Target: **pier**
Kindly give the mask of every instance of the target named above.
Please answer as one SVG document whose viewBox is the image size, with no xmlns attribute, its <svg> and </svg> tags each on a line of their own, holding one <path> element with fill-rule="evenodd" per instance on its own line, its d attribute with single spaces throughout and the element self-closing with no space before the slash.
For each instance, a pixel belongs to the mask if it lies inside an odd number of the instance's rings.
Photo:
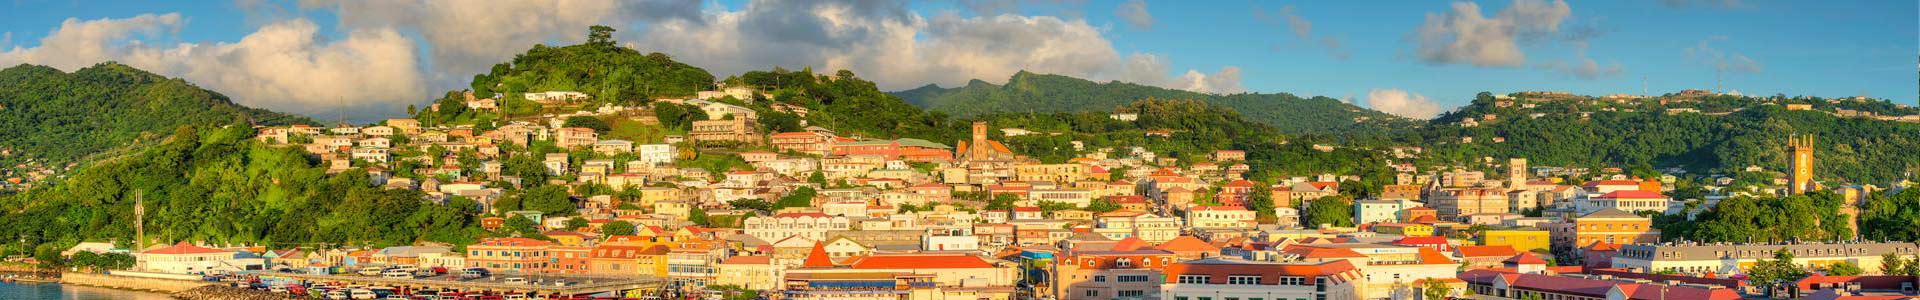
<svg viewBox="0 0 1920 300">
<path fill-rule="evenodd" d="M 544 294 L 549 295 L 586 295 L 602 293 L 620 294 L 634 290 L 659 290 L 666 282 L 658 278 L 640 276 L 632 277 L 596 277 L 569 275 L 534 274 L 510 276 L 502 275 L 473 279 L 461 279 L 454 275 L 447 275 L 425 278 L 388 278 L 373 276 L 335 275 L 322 275 L 295 273 L 261 272 L 248 274 L 264 279 L 274 278 L 321 283 L 335 283 L 349 285 L 382 286 L 399 288 L 474 291 L 489 291 Z M 546 284 L 526 283 L 507 283 L 500 280 L 507 277 L 524 277 L 530 280 L 539 279 Z M 554 282 L 563 282 L 566 284 L 554 284 Z"/>
</svg>

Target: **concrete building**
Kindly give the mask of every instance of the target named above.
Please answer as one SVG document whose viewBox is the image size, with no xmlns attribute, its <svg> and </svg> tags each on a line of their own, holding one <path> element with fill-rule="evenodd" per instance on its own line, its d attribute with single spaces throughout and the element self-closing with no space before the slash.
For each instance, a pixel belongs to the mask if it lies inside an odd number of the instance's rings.
<svg viewBox="0 0 1920 300">
<path fill-rule="evenodd" d="M 1760 259 L 1772 259 L 1777 251 L 1784 250 L 1794 254 L 1794 264 L 1809 266 L 1825 266 L 1844 262 L 1854 264 L 1870 272 L 1880 270 L 1883 255 L 1891 253 L 1909 257 L 1920 255 L 1920 245 L 1906 242 L 1862 242 L 1858 243 L 1743 244 L 1653 244 L 1621 245 L 1619 253 L 1613 257 L 1612 266 L 1618 268 L 1627 268 L 1646 273 L 1669 271 L 1687 274 L 1744 274 Z"/>
<path fill-rule="evenodd" d="M 1165 284 L 1161 286 L 1161 300 L 1242 299 L 1292 299 L 1347 300 L 1364 299 L 1360 288 L 1365 280 L 1352 263 L 1344 260 L 1307 264 L 1290 264 L 1232 260 L 1214 258 L 1177 263 L 1165 268 Z"/>
</svg>

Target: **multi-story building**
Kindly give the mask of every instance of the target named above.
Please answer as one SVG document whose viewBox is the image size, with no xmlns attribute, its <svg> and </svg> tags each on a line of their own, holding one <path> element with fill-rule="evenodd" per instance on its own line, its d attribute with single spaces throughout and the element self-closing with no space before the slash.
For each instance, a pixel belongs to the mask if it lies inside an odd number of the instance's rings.
<svg viewBox="0 0 1920 300">
<path fill-rule="evenodd" d="M 1508 213 L 1510 208 L 1506 193 L 1500 189 L 1490 188 L 1448 188 L 1434 191 L 1429 200 L 1433 207 L 1437 211 L 1439 219 L 1453 221 L 1461 220 L 1466 216 L 1478 214 L 1501 214 Z"/>
<path fill-rule="evenodd" d="M 758 216 L 748 218 L 745 222 L 743 230 L 745 234 L 758 238 L 764 241 L 778 241 L 791 236 L 799 236 L 809 240 L 820 241 L 826 240 L 831 232 L 851 230 L 851 221 L 845 216 L 833 216 L 822 213 L 813 213 L 784 213 L 762 217 Z"/>
<path fill-rule="evenodd" d="M 1660 237 L 1660 231 L 1652 227 L 1650 218 L 1643 217 L 1617 209 L 1607 208 L 1575 218 L 1569 222 L 1560 222 L 1547 224 L 1555 253 L 1570 253 L 1576 249 L 1584 249 L 1597 243 L 1624 244 L 1656 243 Z"/>
<path fill-rule="evenodd" d="M 1053 281 L 1050 285 L 1054 299 L 1143 299 L 1158 298 L 1160 285 L 1165 282 L 1162 270 L 1178 260 L 1175 253 L 1156 249 L 1131 249 L 1110 251 L 1078 251 L 1055 259 Z"/>
<path fill-rule="evenodd" d="M 1092 167 L 1087 165 L 1074 163 L 1064 163 L 1060 164 L 1026 164 L 1014 166 L 1015 181 L 1045 181 L 1059 183 L 1072 183 L 1088 179 L 1087 174 Z"/>
<path fill-rule="evenodd" d="M 594 246 L 589 254 L 589 274 L 605 276 L 651 276 L 655 278 L 663 278 L 667 276 L 665 256 L 669 248 L 663 245 L 649 245 L 637 243 L 622 243 L 610 242 Z"/>
<path fill-rule="evenodd" d="M 750 144 L 757 143 L 760 139 L 753 129 L 752 124 L 748 123 L 746 118 L 732 118 L 734 119 L 710 120 L 704 120 L 694 121 L 688 134 L 689 139 L 697 143 L 735 143 Z"/>
<path fill-rule="evenodd" d="M 833 143 L 835 137 L 824 132 L 804 131 L 798 132 L 786 132 L 770 135 L 770 142 L 777 150 L 810 154 L 818 156 L 824 156 L 828 154 Z"/>
<path fill-rule="evenodd" d="M 527 273 L 532 273 L 544 271 L 550 261 L 546 250 L 555 244 L 551 242 L 527 238 L 511 237 L 507 238 L 489 238 L 466 247 L 467 257 L 467 267 L 484 268 L 498 272 L 512 271 Z"/>
<path fill-rule="evenodd" d="M 753 290 L 774 290 L 780 287 L 781 281 L 784 276 L 785 267 L 781 265 L 772 263 L 770 257 L 764 256 L 735 256 L 722 261 L 717 267 L 718 275 L 714 281 L 714 285 L 731 285 Z"/>
<path fill-rule="evenodd" d="M 591 128 L 568 127 L 558 129 L 555 142 L 556 146 L 563 148 L 582 147 L 589 147 L 594 145 L 598 140 L 597 133 Z"/>
<path fill-rule="evenodd" d="M 1667 212 L 1672 199 L 1656 191 L 1630 190 L 1620 190 L 1594 196 L 1583 197 L 1575 201 L 1576 213 L 1589 213 L 1608 208 L 1612 208 L 1630 212 L 1640 212 L 1644 211 Z"/>
<path fill-rule="evenodd" d="M 1492 246 L 1508 246 L 1519 251 L 1531 251 L 1536 249 L 1551 250 L 1551 232 L 1543 230 L 1507 229 L 1509 230 L 1486 230 L 1476 237 L 1481 245 Z"/>
<path fill-rule="evenodd" d="M 1172 264 L 1165 269 L 1165 279 L 1159 299 L 1166 300 L 1283 299 L 1350 300 L 1363 299 L 1361 288 L 1365 280 L 1350 261 L 1340 260 L 1308 264 L 1287 264 L 1211 258 Z"/>
<path fill-rule="evenodd" d="M 1458 278 L 1466 282 L 1473 299 L 1511 300 L 1532 299 L 1601 300 L 1650 300 L 1673 299 L 1726 300 L 1742 299 L 1738 292 L 1720 286 L 1684 285 L 1670 285 L 1659 283 L 1627 281 L 1599 275 L 1569 274 L 1549 274 L 1540 271 L 1518 272 L 1502 269 L 1476 269 L 1461 273 Z M 1520 267 L 1521 271 L 1534 267 Z"/>
<path fill-rule="evenodd" d="M 1239 206 L 1197 206 L 1187 210 L 1186 215 L 1187 227 L 1194 228 L 1250 229 L 1256 226 L 1255 212 Z"/>
<path fill-rule="evenodd" d="M 1640 272 L 1651 273 L 1668 271 L 1689 274 L 1745 274 L 1758 260 L 1772 259 L 1777 251 L 1786 251 L 1794 255 L 1794 264 L 1816 268 L 1841 263 L 1851 263 L 1865 270 L 1880 270 L 1883 255 L 1890 253 L 1908 257 L 1920 255 L 1920 245 L 1908 242 L 1859 242 L 1855 243 L 1739 244 L 1647 244 L 1621 245 L 1619 253 L 1612 258 L 1612 267 L 1633 269 Z"/>
<path fill-rule="evenodd" d="M 1111 229 L 1127 232 L 1130 236 L 1151 243 L 1158 243 L 1173 240 L 1179 236 L 1181 228 L 1176 219 L 1171 217 L 1163 217 L 1149 213 L 1137 212 L 1116 211 L 1099 215 L 1095 218 L 1096 228 Z"/>
<path fill-rule="evenodd" d="M 1357 224 L 1391 223 L 1399 220 L 1398 214 L 1401 210 L 1420 206 L 1420 203 L 1409 200 L 1359 200 L 1354 203 L 1354 217 Z"/>
</svg>

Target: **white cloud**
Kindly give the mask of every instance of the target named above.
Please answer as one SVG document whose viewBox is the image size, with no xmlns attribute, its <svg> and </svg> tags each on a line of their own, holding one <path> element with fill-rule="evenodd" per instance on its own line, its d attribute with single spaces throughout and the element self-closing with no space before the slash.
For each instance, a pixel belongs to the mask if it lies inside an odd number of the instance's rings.
<svg viewBox="0 0 1920 300">
<path fill-rule="evenodd" d="M 299 4 L 304 8 L 328 9 L 340 16 L 339 23 L 345 28 L 395 28 L 417 33 L 430 47 L 428 64 L 437 72 L 436 82 L 445 81 L 464 84 L 473 75 L 487 70 L 494 64 L 506 61 L 536 44 L 547 43 L 572 44 L 584 41 L 586 28 L 593 25 L 609 25 L 624 29 L 629 22 L 697 18 L 700 2 L 692 0 L 652 0 L 630 1 L 597 0 L 511 1 L 472 0 L 421 0 L 363 1 L 307 0 Z"/>
<path fill-rule="evenodd" d="M 1150 29 L 1154 26 L 1156 22 L 1154 18 L 1149 12 L 1146 3 L 1142 0 L 1129 0 L 1119 5 L 1116 9 L 1115 14 L 1136 28 L 1145 29 Z"/>
<path fill-rule="evenodd" d="M 1695 46 L 1683 49 L 1685 56 L 1697 63 L 1708 65 L 1721 72 L 1734 73 L 1759 73 L 1764 69 L 1762 64 L 1741 53 L 1726 51 L 1714 48 L 1710 45 L 1710 41 L 1725 38 L 1723 37 L 1711 37 L 1701 41 Z"/>
<path fill-rule="evenodd" d="M 632 33 L 638 37 L 626 45 L 642 50 L 674 54 L 676 58 L 706 68 L 720 76 L 779 66 L 794 68 L 808 65 L 821 72 L 844 69 L 853 71 L 887 89 L 903 89 L 931 83 L 954 87 L 973 79 L 999 81 L 1020 70 L 1073 76 L 1099 80 L 1116 80 L 1205 92 L 1227 93 L 1241 91 L 1236 67 L 1209 74 L 1197 71 L 1170 72 L 1166 62 L 1153 54 L 1139 53 L 1122 56 L 1098 28 L 1083 21 L 1047 16 L 1024 16 L 1008 14 L 968 17 L 948 12 L 925 17 L 896 4 L 843 1 L 755 1 L 735 11 L 708 11 L 699 21 L 669 20 Z"/>
<path fill-rule="evenodd" d="M 1438 104 L 1431 102 L 1426 96 L 1397 89 L 1373 89 L 1366 94 L 1365 105 L 1376 110 L 1403 117 L 1418 119 L 1431 119 L 1443 111 Z"/>
<path fill-rule="evenodd" d="M 423 99 L 426 86 L 421 82 L 413 42 L 393 30 L 356 30 L 337 41 L 322 41 L 316 25 L 301 18 L 267 25 L 235 42 L 148 45 L 135 37 L 151 37 L 183 28 L 185 21 L 177 14 L 154 15 L 146 14 L 125 19 L 68 20 L 33 47 L 15 47 L 0 54 L 0 65 L 27 63 L 47 65 L 69 71 L 111 60 L 164 75 L 180 77 L 229 96 L 239 103 L 250 106 L 305 113 L 325 112 L 340 106 L 370 109 L 393 109 L 397 102 Z"/>
<path fill-rule="evenodd" d="M 1555 0 L 1549 3 L 1542 0 L 1517 0 L 1490 18 L 1483 16 L 1478 5 L 1471 2 L 1456 2 L 1446 13 L 1429 13 L 1423 25 L 1416 29 L 1414 36 L 1417 46 L 1415 53 L 1418 58 L 1429 63 L 1442 64 L 1462 63 L 1483 67 L 1513 67 L 1522 65 L 1526 60 L 1525 54 L 1519 47 L 1520 40 L 1535 40 L 1558 31 L 1561 23 L 1571 16 L 1571 9 L 1564 0 Z"/>
</svg>

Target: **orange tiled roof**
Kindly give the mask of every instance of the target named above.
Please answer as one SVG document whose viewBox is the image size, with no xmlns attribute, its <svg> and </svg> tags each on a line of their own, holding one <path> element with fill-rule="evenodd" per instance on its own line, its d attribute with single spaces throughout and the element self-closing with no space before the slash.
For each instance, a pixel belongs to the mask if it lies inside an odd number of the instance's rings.
<svg viewBox="0 0 1920 300">
<path fill-rule="evenodd" d="M 1461 246 L 1456 248 L 1462 257 L 1510 257 L 1518 253 L 1512 246 L 1504 245 L 1498 246 Z"/>
<path fill-rule="evenodd" d="M 992 264 L 976 256 L 966 255 L 887 255 L 885 256 L 868 256 L 852 263 L 851 267 L 855 269 L 946 269 L 969 268 L 992 268 Z"/>
</svg>

